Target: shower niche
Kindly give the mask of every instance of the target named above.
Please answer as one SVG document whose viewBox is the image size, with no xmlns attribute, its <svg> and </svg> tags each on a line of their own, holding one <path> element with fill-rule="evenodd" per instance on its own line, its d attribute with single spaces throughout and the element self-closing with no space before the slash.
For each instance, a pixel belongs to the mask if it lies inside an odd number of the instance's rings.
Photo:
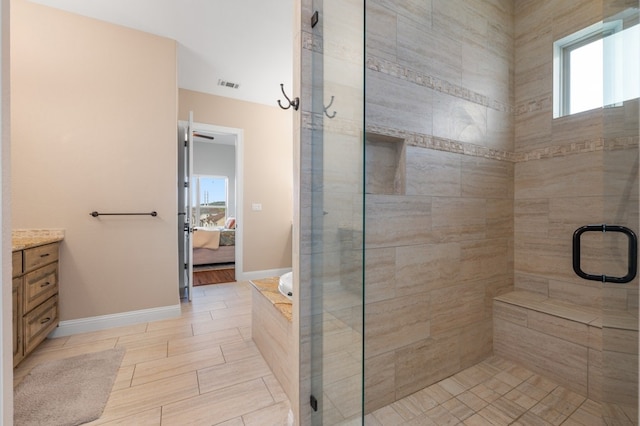
<svg viewBox="0 0 640 426">
<path fill-rule="evenodd" d="M 365 194 L 388 195 L 404 195 L 406 188 L 406 143 L 405 139 L 388 136 L 367 132 L 365 142 Z"/>
</svg>

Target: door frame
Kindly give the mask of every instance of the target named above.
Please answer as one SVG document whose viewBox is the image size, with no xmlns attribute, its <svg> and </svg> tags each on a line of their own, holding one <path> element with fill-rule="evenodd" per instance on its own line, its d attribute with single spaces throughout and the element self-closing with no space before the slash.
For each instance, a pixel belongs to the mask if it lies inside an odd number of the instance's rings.
<svg viewBox="0 0 640 426">
<path fill-rule="evenodd" d="M 235 200 L 236 206 L 235 219 L 236 217 L 235 254 L 235 276 L 237 281 L 243 279 L 244 272 L 243 267 L 243 220 L 243 216 L 244 168 L 244 152 L 243 129 L 222 126 L 198 122 L 194 122 L 193 125 L 194 132 L 201 131 L 205 133 L 221 133 L 230 134 L 235 136 L 235 167 L 236 198 Z"/>
</svg>

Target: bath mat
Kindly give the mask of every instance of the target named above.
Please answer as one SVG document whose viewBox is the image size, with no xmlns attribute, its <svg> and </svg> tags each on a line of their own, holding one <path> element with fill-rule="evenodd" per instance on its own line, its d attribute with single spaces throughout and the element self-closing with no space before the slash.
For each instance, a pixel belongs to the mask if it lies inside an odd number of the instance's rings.
<svg viewBox="0 0 640 426">
<path fill-rule="evenodd" d="M 43 363 L 35 367 L 14 390 L 14 426 L 34 425 L 63 426 L 79 425 L 99 418 L 103 411 L 111 391 L 125 352 L 125 348 L 117 348 Z"/>
</svg>

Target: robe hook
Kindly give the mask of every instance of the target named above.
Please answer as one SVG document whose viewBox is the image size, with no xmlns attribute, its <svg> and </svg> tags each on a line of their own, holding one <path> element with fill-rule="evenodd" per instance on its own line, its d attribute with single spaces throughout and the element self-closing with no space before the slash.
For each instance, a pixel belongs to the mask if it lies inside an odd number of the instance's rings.
<svg viewBox="0 0 640 426">
<path fill-rule="evenodd" d="M 332 94 L 329 104 L 325 107 L 324 108 L 324 114 L 330 119 L 334 118 L 336 116 L 337 112 L 334 110 L 331 116 L 327 112 L 328 108 L 330 108 L 334 101 L 334 97 Z"/>
<path fill-rule="evenodd" d="M 297 111 L 299 107 L 299 98 L 297 97 L 293 99 L 293 101 L 288 97 L 284 90 L 284 85 L 280 84 L 282 92 L 288 103 L 286 107 L 282 105 L 281 101 L 279 99 L 277 102 L 280 107 L 281 108 L 285 110 L 290 109 L 288 108 L 293 107 L 293 109 Z"/>
</svg>

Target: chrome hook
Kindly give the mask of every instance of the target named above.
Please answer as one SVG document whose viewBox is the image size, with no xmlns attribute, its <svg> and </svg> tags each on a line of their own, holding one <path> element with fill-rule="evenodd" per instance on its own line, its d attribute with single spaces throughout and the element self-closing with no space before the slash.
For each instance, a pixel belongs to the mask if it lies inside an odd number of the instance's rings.
<svg viewBox="0 0 640 426">
<path fill-rule="evenodd" d="M 327 113 L 328 108 L 330 108 L 334 101 L 334 97 L 332 94 L 330 102 L 325 108 L 324 106 L 324 113 L 327 117 L 331 119 L 335 117 L 337 113 L 334 109 L 332 116 Z"/>
<path fill-rule="evenodd" d="M 293 101 L 288 97 L 284 90 L 284 85 L 280 84 L 282 92 L 288 103 L 286 107 L 282 105 L 281 101 L 279 99 L 277 102 L 280 107 L 281 108 L 285 110 L 290 109 L 288 108 L 293 107 L 293 109 L 297 111 L 299 107 L 299 98 L 297 97 L 293 99 Z"/>
</svg>

